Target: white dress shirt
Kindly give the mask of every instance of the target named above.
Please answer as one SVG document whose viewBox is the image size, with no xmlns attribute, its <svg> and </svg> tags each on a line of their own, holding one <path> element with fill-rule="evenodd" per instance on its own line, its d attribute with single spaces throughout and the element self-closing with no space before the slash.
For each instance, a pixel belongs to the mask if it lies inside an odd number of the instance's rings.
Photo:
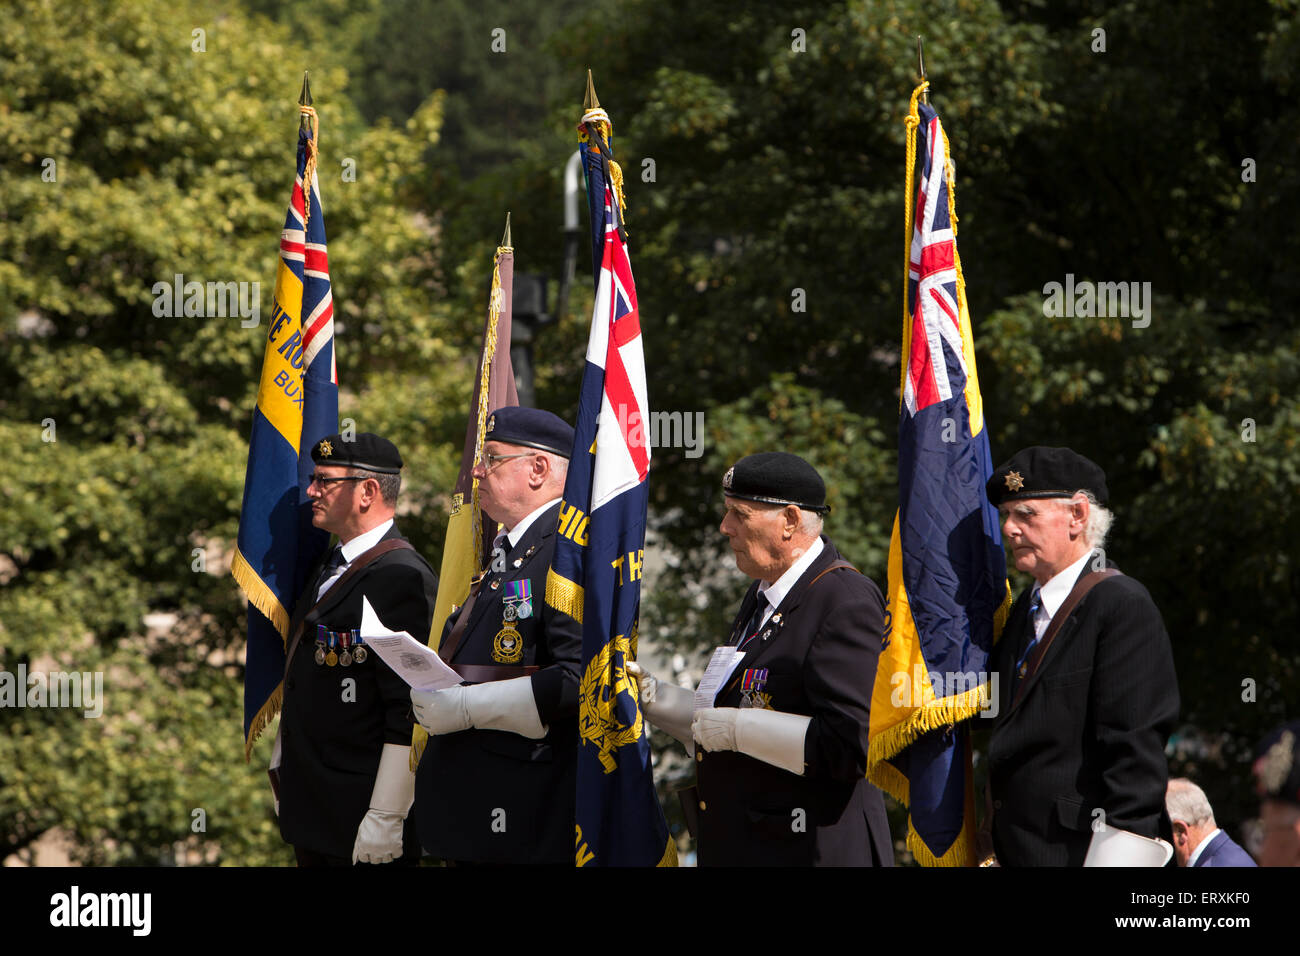
<svg viewBox="0 0 1300 956">
<path fill-rule="evenodd" d="M 341 547 L 344 563 L 336 569 L 328 578 L 323 581 L 317 591 L 316 600 L 319 601 L 321 597 L 346 570 L 355 559 L 378 543 L 393 525 L 394 521 L 390 518 L 368 531 L 352 539 Z"/>
<path fill-rule="evenodd" d="M 758 624 L 760 630 L 807 569 L 820 554 L 824 548 L 822 540 L 818 536 L 804 553 L 773 583 L 761 581 L 758 588 L 758 594 L 766 598 L 767 606 Z"/>
</svg>

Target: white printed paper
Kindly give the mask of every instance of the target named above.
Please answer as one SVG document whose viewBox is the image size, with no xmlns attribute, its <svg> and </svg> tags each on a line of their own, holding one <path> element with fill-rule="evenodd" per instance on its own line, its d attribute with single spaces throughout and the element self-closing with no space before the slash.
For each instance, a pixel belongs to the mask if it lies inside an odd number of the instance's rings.
<svg viewBox="0 0 1300 956">
<path fill-rule="evenodd" d="M 433 649 L 417 641 L 407 632 L 393 632 L 383 625 L 367 599 L 363 596 L 362 620 L 360 630 L 364 644 L 380 656 L 398 676 L 415 690 L 438 690 L 459 685 L 463 680 Z"/>
<path fill-rule="evenodd" d="M 713 708 L 716 696 L 746 653 L 739 648 L 730 646 L 721 646 L 716 649 L 694 694 L 693 709 L 697 711 L 706 708 Z"/>
</svg>

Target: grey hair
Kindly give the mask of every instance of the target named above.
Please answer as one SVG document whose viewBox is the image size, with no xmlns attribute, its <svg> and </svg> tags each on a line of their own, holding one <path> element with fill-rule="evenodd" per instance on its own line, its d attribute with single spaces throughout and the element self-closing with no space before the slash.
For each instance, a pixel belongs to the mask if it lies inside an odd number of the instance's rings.
<svg viewBox="0 0 1300 956">
<path fill-rule="evenodd" d="M 800 509 L 800 531 L 805 534 L 816 536 L 820 535 L 822 531 L 824 521 L 821 513 L 814 511 Z"/>
<path fill-rule="evenodd" d="M 562 489 L 565 484 L 567 479 L 567 472 L 569 465 L 569 460 L 561 455 L 550 453 L 545 453 L 545 456 L 548 460 L 550 466 L 551 478 L 551 483 L 558 484 Z"/>
<path fill-rule="evenodd" d="M 1216 826 L 1212 808 L 1204 791 L 1197 785 L 1186 778 L 1174 778 L 1169 780 L 1166 796 L 1166 807 L 1171 820 L 1193 826 L 1207 824 L 1211 827 Z"/>
<path fill-rule="evenodd" d="M 1071 506 L 1074 499 L 1082 494 L 1090 504 L 1088 520 L 1083 532 L 1083 538 L 1085 543 L 1094 550 L 1103 549 L 1114 519 L 1113 512 L 1101 505 L 1093 493 L 1083 489 L 1076 491 L 1070 499 L 1061 499 L 1066 506 Z"/>
<path fill-rule="evenodd" d="M 395 507 L 400 493 L 401 481 L 400 473 L 392 474 L 371 471 L 366 469 L 353 467 L 348 470 L 349 477 L 358 477 L 377 480 L 380 496 L 386 506 Z"/>
</svg>

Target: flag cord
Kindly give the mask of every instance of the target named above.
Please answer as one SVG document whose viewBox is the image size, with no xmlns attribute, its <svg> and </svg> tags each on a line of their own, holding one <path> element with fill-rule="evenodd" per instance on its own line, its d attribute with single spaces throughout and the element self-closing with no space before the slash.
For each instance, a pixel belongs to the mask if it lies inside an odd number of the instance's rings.
<svg viewBox="0 0 1300 956">
<path fill-rule="evenodd" d="M 312 183 L 317 163 L 317 151 L 318 119 L 317 114 L 312 106 L 300 105 L 300 114 L 309 117 L 311 128 L 311 135 L 307 143 L 307 151 L 303 174 L 304 211 L 303 219 L 304 235 L 310 218 L 311 205 Z"/>
<path fill-rule="evenodd" d="M 911 327 L 908 298 L 909 284 L 909 274 L 914 223 L 914 197 L 913 193 L 916 144 L 916 132 L 920 123 L 918 104 L 919 96 L 929 88 L 929 82 L 924 80 L 912 92 L 909 105 L 909 113 L 904 122 L 906 133 L 905 179 L 905 227 L 902 307 L 903 313 L 902 326 L 904 331 L 900 367 L 899 403 L 901 409 L 904 396 L 908 363 L 907 358 L 910 351 Z"/>
</svg>

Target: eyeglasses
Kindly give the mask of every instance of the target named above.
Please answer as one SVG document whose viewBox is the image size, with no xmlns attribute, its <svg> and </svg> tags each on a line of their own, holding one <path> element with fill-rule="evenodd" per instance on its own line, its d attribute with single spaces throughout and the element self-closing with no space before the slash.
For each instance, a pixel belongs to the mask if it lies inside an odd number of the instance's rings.
<svg viewBox="0 0 1300 956">
<path fill-rule="evenodd" d="M 498 464 L 505 461 L 525 457 L 530 457 L 537 452 L 531 452 L 529 453 L 519 453 L 504 455 L 498 455 L 490 453 L 484 453 L 484 459 L 485 463 L 484 468 L 485 471 L 491 471 Z"/>
<path fill-rule="evenodd" d="M 366 477 L 359 476 L 327 477 L 313 471 L 309 477 L 309 486 L 313 484 L 320 484 L 324 490 L 329 484 L 339 482 L 353 482 L 366 480 Z"/>
</svg>

